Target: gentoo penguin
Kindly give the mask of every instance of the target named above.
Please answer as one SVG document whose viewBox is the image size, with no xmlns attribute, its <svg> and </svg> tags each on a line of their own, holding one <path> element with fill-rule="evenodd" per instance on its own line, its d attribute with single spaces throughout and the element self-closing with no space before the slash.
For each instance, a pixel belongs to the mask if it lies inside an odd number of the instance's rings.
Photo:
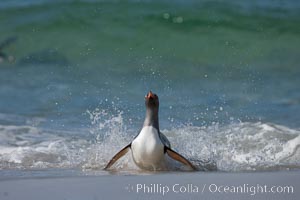
<svg viewBox="0 0 300 200">
<path fill-rule="evenodd" d="M 3 61 L 7 61 L 6 60 L 10 62 L 13 62 L 14 61 L 14 57 L 10 55 L 6 55 L 3 51 L 3 49 L 9 46 L 17 40 L 17 37 L 10 37 L 4 40 L 4 41 L 0 43 L 0 65 Z"/>
<path fill-rule="evenodd" d="M 190 167 L 191 169 L 196 170 L 196 167 L 180 154 L 171 149 L 170 143 L 166 136 L 160 132 L 159 127 L 158 110 L 159 112 L 159 101 L 158 96 L 150 91 L 145 97 L 146 115 L 142 130 L 140 132 L 134 139 L 133 141 L 118 152 L 109 162 L 104 169 L 110 168 L 116 161 L 127 153 L 131 149 L 133 159 L 136 165 L 140 168 L 146 170 L 150 170 L 154 171 L 161 170 L 168 170 L 166 159 L 166 154 L 173 159 L 182 163 Z"/>
</svg>

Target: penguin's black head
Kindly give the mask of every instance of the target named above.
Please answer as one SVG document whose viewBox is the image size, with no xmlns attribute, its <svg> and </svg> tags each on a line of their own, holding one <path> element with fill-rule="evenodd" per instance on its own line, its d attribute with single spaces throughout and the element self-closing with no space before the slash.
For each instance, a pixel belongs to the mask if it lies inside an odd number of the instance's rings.
<svg viewBox="0 0 300 200">
<path fill-rule="evenodd" d="M 158 110 L 159 105 L 159 101 L 158 96 L 150 91 L 149 91 L 147 95 L 145 97 L 145 104 L 147 108 L 157 108 Z"/>
</svg>

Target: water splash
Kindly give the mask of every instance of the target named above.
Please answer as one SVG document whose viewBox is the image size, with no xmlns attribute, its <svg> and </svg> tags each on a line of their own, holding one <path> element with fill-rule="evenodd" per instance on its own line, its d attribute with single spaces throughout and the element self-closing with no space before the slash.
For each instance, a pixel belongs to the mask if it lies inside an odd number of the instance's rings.
<svg viewBox="0 0 300 200">
<path fill-rule="evenodd" d="M 199 167 L 205 167 L 209 169 L 227 171 L 252 171 L 292 169 L 300 169 L 300 131 L 283 126 L 258 122 L 256 123 L 245 122 L 225 125 L 214 124 L 209 126 L 201 126 L 201 127 L 189 125 L 184 126 L 162 131 L 169 139 L 173 148 L 188 158 Z M 42 169 L 46 168 L 69 169 L 77 168 L 90 171 L 98 171 L 102 169 L 113 155 L 133 139 L 137 131 L 129 129 L 124 122 L 123 111 L 118 111 L 112 114 L 104 110 L 96 109 L 93 111 L 87 111 L 90 117 L 91 125 L 89 129 L 91 137 L 89 139 L 79 136 L 75 137 L 70 133 L 65 133 L 53 134 L 53 131 L 44 130 L 30 126 L 0 126 L 0 169 Z M 132 170 L 138 173 L 137 167 L 133 163 L 130 152 L 114 165 L 115 170 Z"/>
<path fill-rule="evenodd" d="M 259 122 L 257 123 L 241 123 L 226 125 L 221 127 L 217 124 L 207 127 L 197 127 L 189 126 L 171 131 L 172 136 L 170 140 L 175 139 L 175 144 L 185 143 L 185 145 L 178 145 L 179 151 L 184 152 L 191 158 L 209 160 L 215 162 L 218 170 L 231 171 L 265 170 L 287 168 L 299 168 L 300 164 L 299 160 L 300 132 L 286 127 L 273 124 L 264 124 Z"/>
<path fill-rule="evenodd" d="M 84 170 L 93 169 L 103 169 L 105 165 L 113 155 L 116 152 L 126 145 L 130 142 L 129 131 L 125 125 L 122 116 L 124 112 L 114 109 L 115 114 L 110 114 L 105 110 L 96 109 L 93 111 L 87 111 L 90 117 L 91 123 L 90 133 L 94 136 L 95 140 L 94 142 L 88 150 L 90 152 L 90 156 L 86 163 L 82 166 Z M 128 156 L 125 156 L 126 162 L 121 163 L 116 167 L 121 168 L 127 167 L 130 162 Z"/>
</svg>

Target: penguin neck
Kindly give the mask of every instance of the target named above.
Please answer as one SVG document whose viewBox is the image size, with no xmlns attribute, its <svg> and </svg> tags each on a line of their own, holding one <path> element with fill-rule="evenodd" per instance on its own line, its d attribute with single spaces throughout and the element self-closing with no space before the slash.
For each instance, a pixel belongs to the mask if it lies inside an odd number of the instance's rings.
<svg viewBox="0 0 300 200">
<path fill-rule="evenodd" d="M 158 113 L 158 109 L 153 109 L 147 108 L 146 111 L 146 115 L 145 120 L 143 125 L 144 127 L 147 126 L 152 126 L 157 129 L 158 133 L 159 131 L 159 124 Z"/>
</svg>

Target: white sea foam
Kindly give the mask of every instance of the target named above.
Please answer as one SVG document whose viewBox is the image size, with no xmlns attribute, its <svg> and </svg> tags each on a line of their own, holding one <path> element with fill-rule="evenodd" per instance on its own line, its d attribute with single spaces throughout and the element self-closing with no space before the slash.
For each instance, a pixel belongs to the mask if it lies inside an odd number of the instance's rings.
<svg viewBox="0 0 300 200">
<path fill-rule="evenodd" d="M 185 156 L 200 168 L 208 170 L 237 171 L 285 169 L 294 168 L 300 168 L 300 131 L 283 126 L 258 122 L 256 123 L 245 122 L 225 125 L 214 124 L 206 127 L 184 126 L 162 131 L 169 139 L 173 148 Z M 14 169 L 18 168 L 25 169 L 56 168 L 80 168 L 84 170 L 101 170 L 113 155 L 132 140 L 138 130 L 131 130 L 124 124 L 122 113 L 111 115 L 104 111 L 96 110 L 92 112 L 89 112 L 92 123 L 90 130 L 90 138 L 77 136 L 77 137 L 72 136 L 72 133 L 64 134 L 55 134 L 55 131 L 49 131 L 30 126 L 0 126 L 0 169 Z M 137 169 L 133 163 L 130 153 L 115 164 L 115 169 L 135 170 Z"/>
</svg>

